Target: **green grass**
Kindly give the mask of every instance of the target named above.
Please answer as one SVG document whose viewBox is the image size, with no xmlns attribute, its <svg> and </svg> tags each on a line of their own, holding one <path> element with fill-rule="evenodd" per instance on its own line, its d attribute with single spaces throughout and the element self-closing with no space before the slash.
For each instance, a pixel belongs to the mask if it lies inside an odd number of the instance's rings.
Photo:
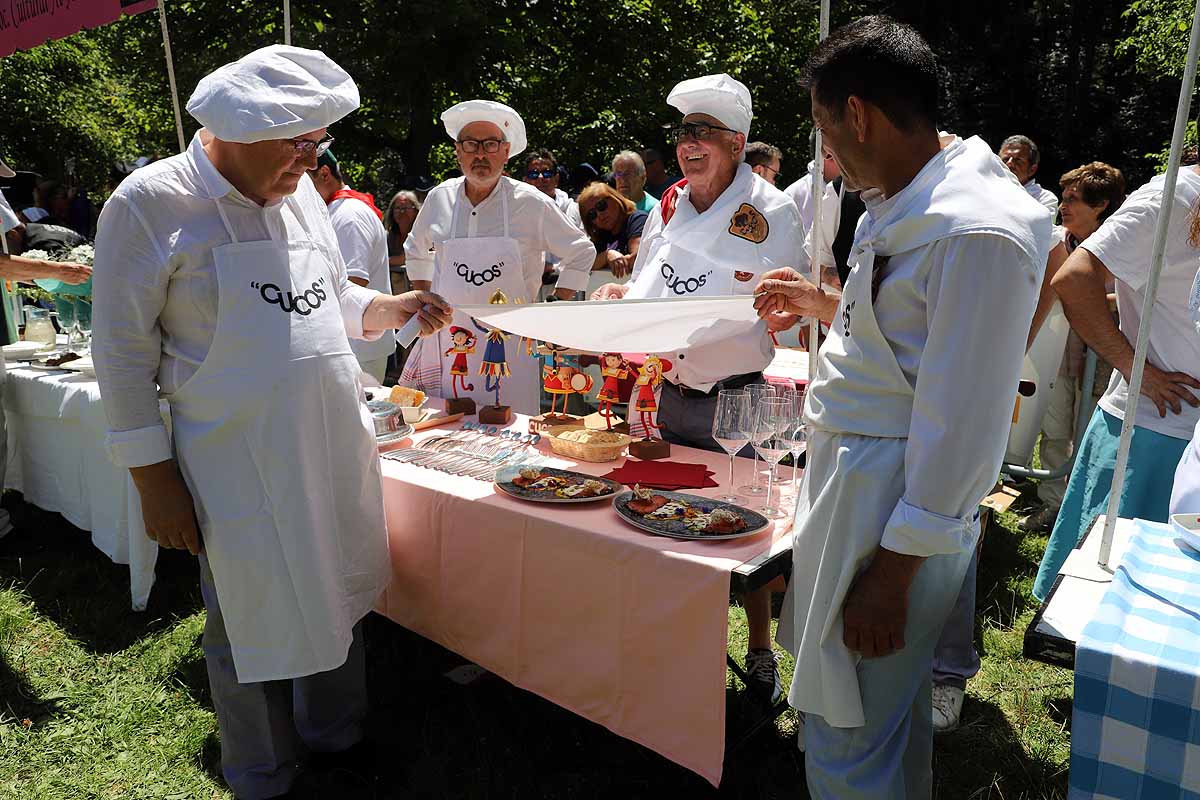
<svg viewBox="0 0 1200 800">
<path fill-rule="evenodd" d="M 0 543 L 0 798 L 66 800 L 85 798 L 231 798 L 219 775 L 219 746 L 200 644 L 204 617 L 194 561 L 181 553 L 163 553 L 149 611 L 139 614 L 129 611 L 128 573 L 92 548 L 86 534 L 10 495 L 5 499 L 20 529 Z M 489 676 L 463 687 L 443 677 L 463 659 L 382 619 L 370 618 L 367 627 L 372 702 L 371 737 L 386 762 L 383 797 L 464 798 L 616 798 L 666 797 L 803 798 L 803 763 L 794 746 L 795 717 L 790 711 L 727 758 L 725 782 L 719 792 L 691 773 L 552 704 Z M 1064 797 L 1069 746 L 1071 672 L 1027 662 L 1021 656 L 1022 633 L 1035 611 L 1028 592 L 1046 538 L 1016 534 L 1015 515 L 1005 514 L 986 540 L 979 578 L 978 611 L 984 669 L 969 685 L 961 730 L 936 742 L 934 771 L 939 799 Z M 730 730 L 745 724 L 754 708 L 731 676 L 728 693 Z M 730 608 L 730 653 L 744 654 L 746 629 L 740 608 Z"/>
</svg>

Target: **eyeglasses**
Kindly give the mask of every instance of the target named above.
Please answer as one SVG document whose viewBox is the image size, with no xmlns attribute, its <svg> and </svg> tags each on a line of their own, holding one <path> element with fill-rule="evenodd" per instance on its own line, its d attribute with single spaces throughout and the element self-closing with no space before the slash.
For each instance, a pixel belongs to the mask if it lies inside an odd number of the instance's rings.
<svg viewBox="0 0 1200 800">
<path fill-rule="evenodd" d="M 716 125 L 704 123 L 683 123 L 670 129 L 670 136 L 676 145 L 688 139 L 702 141 L 708 139 L 714 131 L 721 131 L 733 133 L 739 132 L 732 129 Z"/>
<path fill-rule="evenodd" d="M 598 214 L 607 212 L 609 205 L 608 199 L 602 198 L 589 210 L 588 210 L 584 216 L 584 220 L 590 224 L 594 222 L 598 215 Z"/>
<path fill-rule="evenodd" d="M 535 170 L 531 170 L 526 173 L 527 180 L 546 179 L 552 178 L 558 173 L 554 170 L 545 170 L 539 171 Z"/>
<path fill-rule="evenodd" d="M 763 169 L 772 173 L 773 173 L 775 180 L 783 176 L 781 170 L 772 168 L 768 165 L 764 164 L 765 165 L 761 165 Z"/>
<path fill-rule="evenodd" d="M 299 138 L 294 138 L 290 140 L 293 147 L 299 157 L 303 157 L 311 155 L 319 157 L 325 153 L 330 147 L 334 141 L 333 137 L 327 133 L 321 140 L 314 140 Z"/>
<path fill-rule="evenodd" d="M 501 146 L 504 142 L 500 139 L 491 138 L 482 140 L 472 139 L 468 139 L 458 140 L 458 144 L 465 153 L 475 153 L 482 149 L 485 153 L 492 154 L 499 152 Z"/>
<path fill-rule="evenodd" d="M 634 171 L 614 171 L 613 174 L 614 179 L 626 179 L 640 176 L 641 173 Z"/>
<path fill-rule="evenodd" d="M 410 204 L 397 204 L 393 207 L 395 211 L 396 210 L 404 212 L 417 211 L 417 206 Z"/>
</svg>

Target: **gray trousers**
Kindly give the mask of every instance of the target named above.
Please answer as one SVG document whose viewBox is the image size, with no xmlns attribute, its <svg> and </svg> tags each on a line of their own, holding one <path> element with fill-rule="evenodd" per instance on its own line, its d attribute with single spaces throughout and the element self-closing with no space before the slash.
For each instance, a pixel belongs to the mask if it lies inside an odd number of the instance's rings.
<svg viewBox="0 0 1200 800">
<path fill-rule="evenodd" d="M 718 394 L 702 398 L 684 396 L 673 384 L 664 381 L 660 395 L 657 422 L 661 427 L 660 434 L 665 442 L 721 453 L 725 452 L 712 436 L 712 429 L 718 401 Z M 737 454 L 744 457 L 754 457 L 752 446 L 748 445 Z"/>
<path fill-rule="evenodd" d="M 295 778 L 299 763 L 310 752 L 335 752 L 347 749 L 363 739 L 367 706 L 365 663 L 361 621 L 356 627 L 346 662 L 337 669 L 293 679 L 244 684 L 237 681 L 231 649 L 208 561 L 204 555 L 199 556 L 202 595 L 208 612 L 203 644 L 212 696 L 218 720 L 222 754 L 222 769 L 225 780 L 239 800 L 259 800 L 287 792 Z"/>
<path fill-rule="evenodd" d="M 936 646 L 932 663 L 932 679 L 935 684 L 953 686 L 964 690 L 967 681 L 978 673 L 981 665 L 979 656 L 974 646 L 974 619 L 976 595 L 976 577 L 980 547 L 976 547 L 965 574 L 954 606 L 946 622 Z"/>
</svg>

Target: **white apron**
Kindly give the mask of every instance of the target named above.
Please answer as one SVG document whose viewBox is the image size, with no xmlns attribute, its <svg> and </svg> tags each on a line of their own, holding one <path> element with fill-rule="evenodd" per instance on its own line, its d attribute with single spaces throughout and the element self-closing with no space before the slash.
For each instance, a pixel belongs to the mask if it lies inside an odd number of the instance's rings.
<svg viewBox="0 0 1200 800">
<path fill-rule="evenodd" d="M 507 194 L 500 186 L 505 236 L 453 238 L 438 246 L 432 290 L 445 298 L 452 306 L 486 304 L 498 289 L 505 294 L 509 304 L 534 302 L 523 277 L 521 255 L 517 241 L 511 237 Z M 433 336 L 421 339 L 409 359 L 401 382 L 442 398 L 455 398 L 451 369 L 455 353 L 445 354 L 452 345 L 448 326 Z M 512 336 L 505 344 L 505 355 L 511 375 L 503 379 L 500 395 L 501 404 L 510 406 L 514 412 L 534 416 L 540 413 L 541 391 L 540 361 L 528 353 L 520 337 Z M 479 372 L 488 347 L 487 334 L 469 317 L 455 310 L 451 324 L 471 331 L 477 338 L 474 352 L 467 355 L 468 372 L 466 383 L 473 388 L 465 392 L 459 383 L 457 397 L 471 397 L 479 408 L 495 404 L 495 393 L 486 389 L 487 378 Z M 460 203 L 455 201 L 450 230 L 456 231 Z"/>
<path fill-rule="evenodd" d="M 808 450 L 808 465 L 797 506 L 792 577 L 778 627 L 780 644 L 796 655 L 796 671 L 788 699 L 793 707 L 819 715 L 835 727 L 857 727 L 865 723 L 856 669 L 861 657 L 844 646 L 842 607 L 852 581 L 874 556 L 883 531 L 904 490 L 904 463 L 908 418 L 894 422 L 880 419 L 872 436 L 849 434 L 826 428 L 812 428 Z M 867 250 L 848 276 L 841 306 L 821 354 L 823 369 L 848 363 L 861 394 L 838 403 L 845 414 L 855 416 L 856 427 L 862 429 L 864 412 L 874 394 L 911 394 L 911 389 L 875 319 L 872 300 L 873 255 Z M 827 408 L 822 421 L 830 422 Z"/>
<path fill-rule="evenodd" d="M 216 330 L 211 348 L 197 372 L 170 396 L 175 446 L 181 470 L 193 496 L 204 545 L 225 620 L 239 683 L 295 678 L 329 670 L 344 664 L 354 626 L 373 606 L 387 581 L 389 569 L 380 472 L 371 419 L 362 402 L 358 363 L 349 346 L 339 307 L 337 273 L 330 258 L 311 240 L 238 242 L 218 199 L 217 206 L 233 243 L 213 248 L 219 296 Z"/>
</svg>

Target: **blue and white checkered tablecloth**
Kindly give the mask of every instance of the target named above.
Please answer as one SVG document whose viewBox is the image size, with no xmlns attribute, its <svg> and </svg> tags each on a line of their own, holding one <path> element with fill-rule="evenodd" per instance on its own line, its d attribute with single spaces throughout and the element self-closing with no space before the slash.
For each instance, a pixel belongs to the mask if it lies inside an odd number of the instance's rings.
<svg viewBox="0 0 1200 800">
<path fill-rule="evenodd" d="M 1128 550 L 1093 620 L 1087 625 L 1077 645 L 1068 800 L 1090 798 L 1122 800 L 1200 800 L 1200 555 L 1177 538 L 1170 526 L 1137 520 Z"/>
</svg>

